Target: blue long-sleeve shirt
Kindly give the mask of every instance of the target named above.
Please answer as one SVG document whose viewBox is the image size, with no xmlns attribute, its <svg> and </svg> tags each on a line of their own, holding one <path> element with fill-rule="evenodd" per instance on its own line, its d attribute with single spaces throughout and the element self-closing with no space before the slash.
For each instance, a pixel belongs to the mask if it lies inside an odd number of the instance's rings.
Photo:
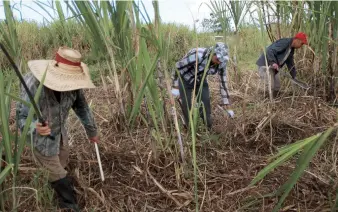
<svg viewBox="0 0 338 212">
<path fill-rule="evenodd" d="M 290 75 L 294 78 L 295 78 L 297 73 L 296 70 L 294 62 L 294 49 L 291 45 L 293 40 L 293 38 L 283 38 L 281 39 L 276 41 L 266 48 L 266 55 L 268 66 L 270 66 L 275 63 L 282 67 L 286 64 L 290 72 Z M 266 66 L 264 52 L 257 61 L 256 64 L 259 66 Z"/>
<path fill-rule="evenodd" d="M 90 109 L 86 101 L 84 94 L 82 90 L 78 90 L 63 92 L 59 92 L 59 95 L 55 95 L 54 91 L 44 86 L 41 93 L 39 101 L 37 104 L 42 114 L 47 120 L 52 133 L 55 138 L 54 140 L 47 136 L 42 136 L 35 132 L 33 134 L 33 145 L 35 149 L 45 156 L 54 156 L 59 154 L 60 144 L 61 138 L 65 144 L 68 139 L 67 132 L 65 126 L 68 116 L 70 110 L 73 109 L 83 125 L 89 138 L 93 137 L 97 135 L 97 129 L 95 121 Z M 31 72 L 23 76 L 26 83 L 33 96 L 34 96 L 40 83 Z M 17 104 L 17 108 L 19 115 L 19 126 L 22 131 L 30 108 L 20 102 Z M 21 92 L 21 99 L 30 102 L 30 100 L 25 90 L 22 87 Z"/>
</svg>

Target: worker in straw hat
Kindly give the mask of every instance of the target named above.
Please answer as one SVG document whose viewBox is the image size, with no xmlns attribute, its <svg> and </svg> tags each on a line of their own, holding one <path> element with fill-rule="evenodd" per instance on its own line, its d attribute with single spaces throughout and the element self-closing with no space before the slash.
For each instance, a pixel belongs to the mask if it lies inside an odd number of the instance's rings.
<svg viewBox="0 0 338 212">
<path fill-rule="evenodd" d="M 70 110 L 73 109 L 83 125 L 90 142 L 99 142 L 97 127 L 90 109 L 87 103 L 82 89 L 95 87 L 90 78 L 88 68 L 85 64 L 81 62 L 81 55 L 78 51 L 65 47 L 61 47 L 57 52 L 54 60 L 33 60 L 28 62 L 28 66 L 31 72 L 24 76 L 25 81 L 30 91 L 34 96 L 45 72 L 47 71 L 39 101 L 38 106 L 42 114 L 47 120 L 47 125 L 45 126 L 41 123 L 36 123 L 36 127 L 33 132 L 33 149 L 34 157 L 39 165 L 48 170 L 51 187 L 57 192 L 59 199 L 59 207 L 68 211 L 79 211 L 75 192 L 70 179 L 67 175 L 66 167 L 69 154 L 69 148 L 67 132 L 65 126 L 68 116 Z M 22 131 L 30 108 L 21 103 L 18 103 L 19 125 Z M 21 98 L 26 101 L 29 101 L 28 94 L 22 88 Z"/>
<path fill-rule="evenodd" d="M 280 87 L 279 69 L 283 67 L 286 64 L 290 72 L 291 77 L 294 79 L 296 78 L 296 68 L 294 62 L 294 50 L 300 48 L 305 44 L 306 45 L 308 44 L 307 39 L 307 35 L 302 32 L 298 32 L 294 37 L 290 38 L 283 38 L 276 41 L 266 48 L 266 60 L 265 59 L 264 52 L 257 61 L 258 69 L 262 84 L 265 84 L 264 88 L 271 89 L 274 97 L 278 95 Z M 271 86 L 272 87 L 268 88 L 268 75 L 267 71 L 269 71 L 270 78 L 271 82 Z M 267 59 L 267 65 L 266 63 Z"/>
<path fill-rule="evenodd" d="M 226 109 L 230 117 L 234 117 L 234 112 L 230 108 L 229 94 L 227 84 L 226 69 L 226 65 L 229 58 L 228 53 L 228 47 L 224 43 L 218 42 L 215 46 L 208 48 L 195 48 L 189 51 L 181 60 L 176 63 L 176 67 L 178 71 L 173 73 L 173 83 L 172 94 L 177 97 L 179 96 L 182 101 L 182 109 L 186 123 L 189 122 L 188 113 L 191 108 L 192 95 L 194 88 L 194 84 L 196 79 L 196 87 L 195 94 L 197 95 L 200 87 L 202 86 L 201 97 L 200 99 L 203 103 L 206 114 L 206 126 L 210 129 L 212 125 L 210 97 L 207 79 L 202 82 L 202 79 L 204 71 L 207 66 L 206 75 L 212 75 L 219 74 L 220 78 L 220 90 L 222 101 L 221 105 Z M 200 116 L 204 119 L 203 106 L 200 109 Z M 197 66 L 197 77 L 195 77 L 196 64 Z M 208 67 L 208 63 L 210 56 L 211 60 Z"/>
</svg>

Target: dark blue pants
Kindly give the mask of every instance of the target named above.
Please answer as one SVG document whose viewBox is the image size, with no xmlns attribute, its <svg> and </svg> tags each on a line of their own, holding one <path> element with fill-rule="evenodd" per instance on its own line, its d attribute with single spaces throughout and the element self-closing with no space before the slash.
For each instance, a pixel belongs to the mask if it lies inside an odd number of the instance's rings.
<svg viewBox="0 0 338 212">
<path fill-rule="evenodd" d="M 202 88 L 202 93 L 200 99 L 198 99 L 198 102 L 202 102 L 203 103 L 206 115 L 206 120 L 204 119 L 203 106 L 199 107 L 200 116 L 204 121 L 209 129 L 210 129 L 212 125 L 211 112 L 210 96 L 209 87 L 207 82 L 203 82 L 205 83 L 202 85 L 196 85 L 196 88 L 195 95 L 197 95 L 199 90 L 200 86 L 204 86 Z M 182 79 L 183 83 L 183 85 L 179 79 L 179 86 L 180 96 L 182 103 L 182 107 L 183 114 L 188 128 L 189 124 L 189 110 L 191 109 L 192 101 L 192 95 L 194 87 L 194 85 L 190 85 L 187 83 Z"/>
</svg>

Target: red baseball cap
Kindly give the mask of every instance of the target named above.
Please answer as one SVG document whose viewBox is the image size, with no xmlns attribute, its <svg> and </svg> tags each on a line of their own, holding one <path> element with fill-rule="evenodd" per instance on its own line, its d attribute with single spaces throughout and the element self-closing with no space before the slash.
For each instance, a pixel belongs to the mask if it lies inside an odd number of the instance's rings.
<svg viewBox="0 0 338 212">
<path fill-rule="evenodd" d="M 300 32 L 296 34 L 294 38 L 301 40 L 303 43 L 303 44 L 307 45 L 308 44 L 307 39 L 307 35 L 305 33 L 301 32 Z"/>
</svg>

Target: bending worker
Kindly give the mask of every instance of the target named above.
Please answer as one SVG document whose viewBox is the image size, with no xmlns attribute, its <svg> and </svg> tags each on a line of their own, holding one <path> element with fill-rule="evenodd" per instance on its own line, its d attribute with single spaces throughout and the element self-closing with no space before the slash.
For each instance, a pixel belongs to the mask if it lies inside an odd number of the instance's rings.
<svg viewBox="0 0 338 212">
<path fill-rule="evenodd" d="M 71 180 L 67 176 L 67 172 L 65 168 L 68 162 L 69 150 L 68 138 L 66 128 L 66 124 L 69 112 L 72 108 L 78 117 L 83 125 L 87 135 L 91 142 L 98 142 L 97 128 L 91 111 L 87 103 L 82 89 L 95 87 L 91 81 L 88 68 L 85 64 L 81 62 L 81 55 L 78 51 L 65 47 L 61 47 L 58 51 L 54 60 L 37 60 L 29 61 L 28 65 L 31 72 L 25 75 L 24 79 L 31 93 L 34 97 L 45 71 L 47 72 L 38 104 L 39 109 L 48 122 L 46 127 L 39 123 L 36 124 L 36 129 L 33 133 L 33 154 L 39 165 L 43 167 L 48 171 L 51 187 L 56 191 L 59 201 L 59 207 L 68 211 L 79 211 L 76 195 Z M 19 102 L 17 109 L 19 113 L 19 126 L 22 131 L 30 108 Z M 22 88 L 21 98 L 29 103 L 28 94 Z"/>
<path fill-rule="evenodd" d="M 293 79 L 297 78 L 296 77 L 296 70 L 294 62 L 294 50 L 302 47 L 303 44 L 308 45 L 306 33 L 299 32 L 292 38 L 283 38 L 276 41 L 269 46 L 268 46 L 266 50 L 266 54 L 267 64 L 266 64 L 264 52 L 256 62 L 261 80 L 261 83 L 265 84 L 265 88 L 268 88 L 268 81 L 267 68 L 269 71 L 271 82 L 271 87 L 274 98 L 278 95 L 280 87 L 280 81 L 279 74 L 278 70 L 286 64 L 288 68 Z"/>
<path fill-rule="evenodd" d="M 203 73 L 208 63 L 210 55 L 211 57 L 211 61 L 206 74 L 209 75 L 214 75 L 218 73 L 220 77 L 220 91 L 222 99 L 222 105 L 227 111 L 230 117 L 234 117 L 234 112 L 230 108 L 229 94 L 227 85 L 226 70 L 226 65 L 229 58 L 228 53 L 228 47 L 223 43 L 218 42 L 215 46 L 208 48 L 195 48 L 190 50 L 181 60 L 176 63 L 176 67 L 180 75 L 180 79 L 177 72 L 175 70 L 173 77 L 173 85 L 172 94 L 175 96 L 180 96 L 182 103 L 182 109 L 187 127 L 189 122 L 188 114 L 192 104 L 192 93 L 194 89 L 196 64 L 197 68 L 196 89 L 195 94 L 196 96 L 201 85 L 202 87 L 201 100 L 203 103 L 206 114 L 206 121 L 204 118 L 203 107 L 200 108 L 200 115 L 203 119 L 209 129 L 211 129 L 212 124 L 211 113 L 210 94 L 207 79 L 202 82 Z M 214 54 L 211 55 L 212 50 L 214 50 Z"/>
</svg>

